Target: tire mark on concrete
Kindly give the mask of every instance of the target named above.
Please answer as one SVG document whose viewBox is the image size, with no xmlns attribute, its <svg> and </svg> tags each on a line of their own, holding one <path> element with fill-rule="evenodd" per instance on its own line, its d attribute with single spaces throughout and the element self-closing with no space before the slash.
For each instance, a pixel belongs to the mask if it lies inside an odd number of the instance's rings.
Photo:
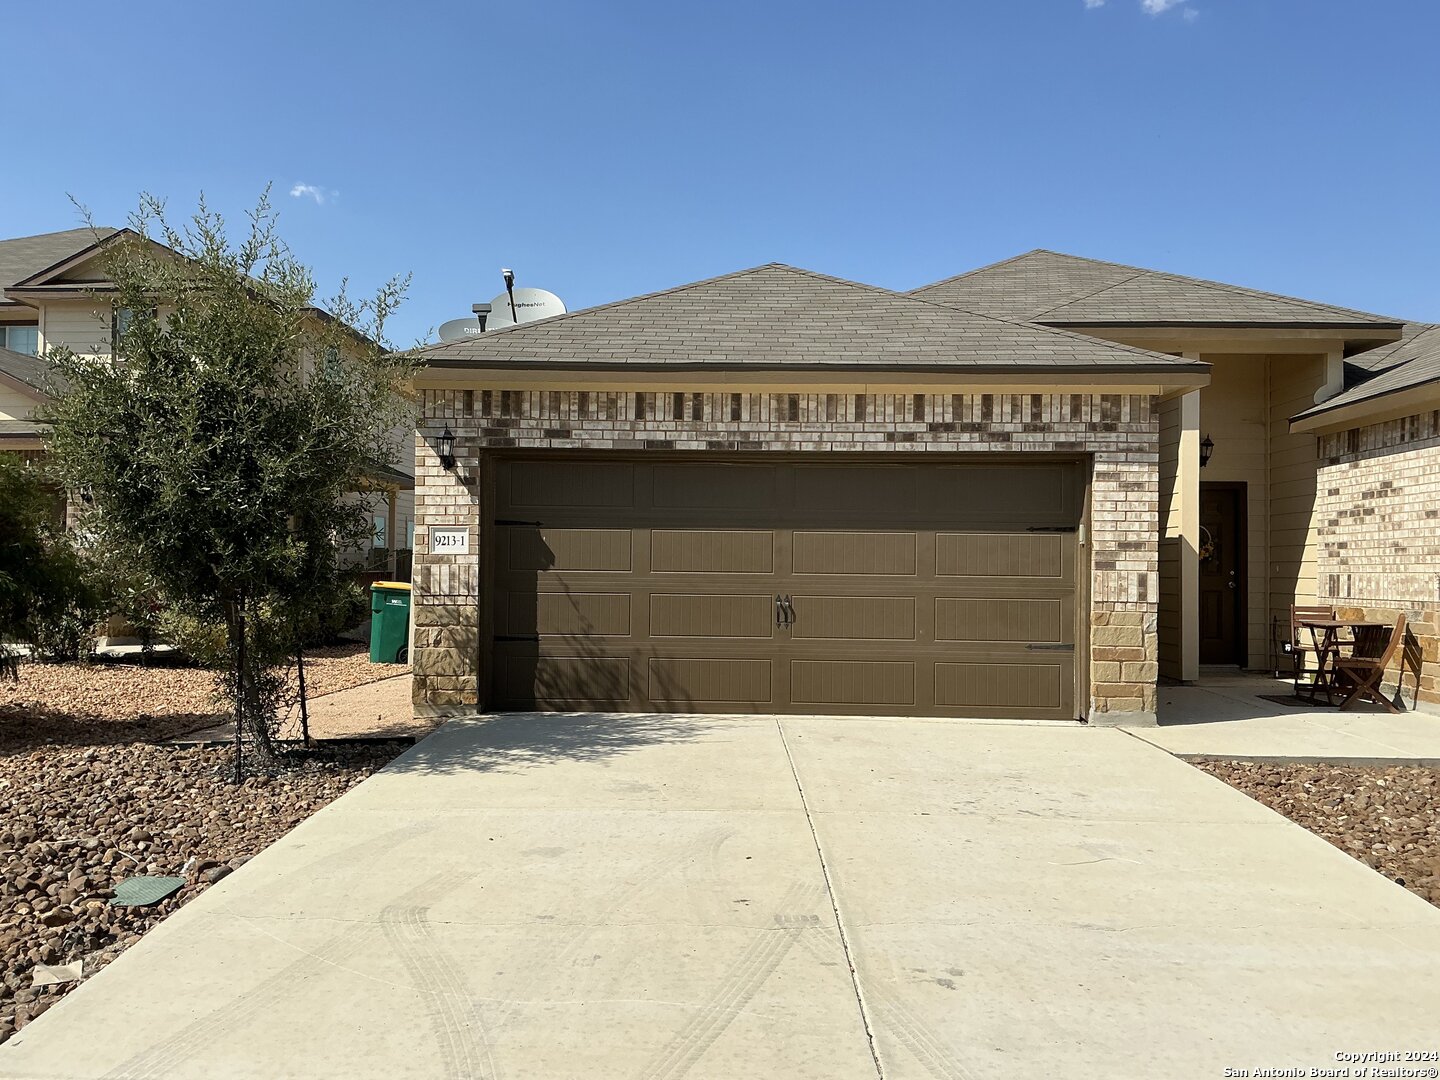
<svg viewBox="0 0 1440 1080">
<path fill-rule="evenodd" d="M 701 859 L 713 862 L 722 847 L 734 834 L 732 827 L 716 826 L 702 832 L 683 852 L 662 854 L 636 872 L 634 879 L 615 886 L 603 893 L 587 910 L 587 922 L 574 925 L 540 956 L 534 958 L 527 966 L 527 976 L 495 1013 L 489 1030 L 496 1031 L 512 1021 L 522 1002 L 533 999 L 542 988 L 552 986 L 565 965 L 574 961 L 587 941 L 615 915 L 656 886 L 677 869 Z"/>
<path fill-rule="evenodd" d="M 821 925 L 819 915 L 783 913 L 775 916 L 775 927 L 762 929 L 736 960 L 710 999 L 659 1053 L 642 1074 L 643 1080 L 677 1080 L 688 1073 L 753 998 L 801 937 L 818 929 Z M 821 890 L 814 886 L 794 885 L 781 900 L 781 908 L 803 907 L 818 900 Z"/>
<path fill-rule="evenodd" d="M 105 1080 L 142 1080 L 175 1074 L 186 1061 L 210 1051 L 213 1043 L 225 1035 L 232 1034 L 276 1008 L 276 1004 L 295 984 L 342 966 L 371 947 L 381 935 L 378 924 L 350 925 L 343 927 L 324 942 L 238 996 L 214 1008 L 158 1042 L 132 1056 L 105 1074 Z M 471 876 L 445 872 L 429 878 L 399 898 L 397 902 L 429 906 L 462 885 Z"/>
<path fill-rule="evenodd" d="M 935 1080 L 976 1080 L 975 1075 L 965 1064 L 953 1047 L 916 1015 L 896 992 L 886 987 L 877 985 L 864 987 L 865 998 L 885 1025 L 885 1030 L 894 1035 Z M 844 952 L 838 931 L 830 927 L 822 927 L 819 933 L 802 938 L 802 945 L 820 960 L 833 963 L 836 954 Z"/>
<path fill-rule="evenodd" d="M 478 1004 L 466 985 L 462 972 L 449 954 L 436 940 L 433 926 L 429 923 L 426 906 L 414 904 L 395 904 L 384 909 L 380 916 L 380 925 L 386 939 L 398 954 L 426 1003 L 425 1012 L 442 1057 L 443 1075 L 451 1080 L 498 1080 L 500 1074 L 487 1040 Z"/>
</svg>

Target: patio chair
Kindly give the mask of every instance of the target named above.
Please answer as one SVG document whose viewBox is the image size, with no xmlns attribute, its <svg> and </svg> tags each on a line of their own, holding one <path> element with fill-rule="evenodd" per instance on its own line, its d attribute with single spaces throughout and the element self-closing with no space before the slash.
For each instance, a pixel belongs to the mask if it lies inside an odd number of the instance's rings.
<svg viewBox="0 0 1440 1080">
<path fill-rule="evenodd" d="M 1407 672 L 1412 676 L 1412 709 L 1417 708 L 1423 661 L 1423 649 L 1416 635 L 1407 627 L 1404 636 L 1399 675 L 1397 682 L 1397 699 L 1403 706 L 1403 682 Z"/>
<path fill-rule="evenodd" d="M 1321 659 L 1317 655 L 1317 644 L 1314 632 L 1310 630 L 1308 642 L 1301 639 L 1306 630 L 1299 624 L 1306 619 L 1335 619 L 1336 607 L 1324 605 L 1292 605 L 1290 607 L 1290 637 L 1286 651 L 1290 654 L 1296 698 L 1300 696 L 1302 684 L 1301 679 L 1307 669 L 1307 657 L 1316 656 L 1316 669 L 1311 672 L 1311 680 L 1303 685 L 1309 690 L 1312 701 L 1318 688 L 1317 681 Z"/>
<path fill-rule="evenodd" d="M 1335 665 L 1337 677 L 1342 684 L 1348 684 L 1349 694 L 1341 704 L 1342 710 L 1361 697 L 1384 706 L 1391 714 L 1402 711 L 1382 692 L 1382 684 L 1386 668 L 1407 638 L 1406 617 L 1402 612 L 1378 656 L 1360 655 L 1364 643 L 1357 637 L 1355 655 L 1336 658 Z"/>
</svg>

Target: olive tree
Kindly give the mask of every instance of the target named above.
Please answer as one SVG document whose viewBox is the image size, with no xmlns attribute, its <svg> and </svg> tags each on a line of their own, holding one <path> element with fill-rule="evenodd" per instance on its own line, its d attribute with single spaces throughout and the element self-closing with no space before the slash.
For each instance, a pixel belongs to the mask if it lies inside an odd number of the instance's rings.
<svg viewBox="0 0 1440 1080">
<path fill-rule="evenodd" d="M 48 355 L 67 387 L 48 409 L 54 457 L 65 484 L 84 495 L 95 550 L 155 582 L 167 604 L 194 618 L 223 625 L 225 665 L 220 690 L 235 718 L 237 780 L 242 734 L 269 755 L 282 679 L 275 668 L 293 653 L 288 629 L 324 590 L 342 586 L 341 552 L 366 540 L 370 527 L 366 502 L 356 498 L 376 466 L 393 466 L 399 452 L 391 436 L 408 408 L 400 394 L 410 361 L 385 345 L 385 322 L 408 288 L 408 278 L 391 279 L 365 302 L 353 301 L 344 290 L 318 308 L 313 277 L 281 241 L 267 191 L 233 242 L 223 219 L 204 204 L 184 224 L 173 225 L 161 200 L 143 195 L 129 227 L 101 247 L 110 288 L 96 299 L 113 312 L 112 356 L 93 358 L 60 349 Z"/>
</svg>

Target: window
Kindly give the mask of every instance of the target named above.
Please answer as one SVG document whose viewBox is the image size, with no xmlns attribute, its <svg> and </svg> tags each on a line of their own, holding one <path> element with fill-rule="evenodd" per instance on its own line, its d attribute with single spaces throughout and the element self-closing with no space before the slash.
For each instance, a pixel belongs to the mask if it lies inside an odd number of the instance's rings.
<svg viewBox="0 0 1440 1080">
<path fill-rule="evenodd" d="M 124 338 L 134 324 L 137 318 L 144 318 L 155 319 L 157 314 L 156 310 L 140 311 L 126 307 L 117 307 L 112 310 L 111 336 L 112 350 L 116 356 L 121 355 L 120 348 Z"/>
<path fill-rule="evenodd" d="M 372 548 L 382 550 L 387 548 L 387 541 L 386 530 L 387 520 L 385 515 L 376 514 L 372 516 L 373 525 L 372 538 Z"/>
<path fill-rule="evenodd" d="M 0 326 L 0 346 L 25 355 L 34 356 L 38 355 L 39 340 L 38 335 L 38 324 L 9 324 Z"/>
</svg>

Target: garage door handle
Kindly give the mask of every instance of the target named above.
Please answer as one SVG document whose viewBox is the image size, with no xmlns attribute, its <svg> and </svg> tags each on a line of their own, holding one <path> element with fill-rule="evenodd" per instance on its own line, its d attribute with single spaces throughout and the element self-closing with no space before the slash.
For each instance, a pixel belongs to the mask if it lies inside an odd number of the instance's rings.
<svg viewBox="0 0 1440 1080">
<path fill-rule="evenodd" d="M 796 614 L 791 597 L 788 594 L 785 598 L 785 604 L 787 616 L 787 626 L 793 625 L 796 620 Z"/>
<path fill-rule="evenodd" d="M 1026 649 L 1032 651 L 1056 651 L 1073 652 L 1075 647 L 1073 643 L 1068 644 L 1027 644 Z"/>
<path fill-rule="evenodd" d="M 520 520 L 508 519 L 495 519 L 494 524 L 498 526 L 525 526 L 540 527 L 544 524 L 539 521 Z"/>
<path fill-rule="evenodd" d="M 1066 533 L 1074 533 L 1078 531 L 1078 526 L 1031 526 L 1026 528 L 1026 532 Z"/>
<path fill-rule="evenodd" d="M 775 598 L 775 626 L 782 627 L 785 625 L 784 618 L 783 598 L 777 594 Z"/>
</svg>

